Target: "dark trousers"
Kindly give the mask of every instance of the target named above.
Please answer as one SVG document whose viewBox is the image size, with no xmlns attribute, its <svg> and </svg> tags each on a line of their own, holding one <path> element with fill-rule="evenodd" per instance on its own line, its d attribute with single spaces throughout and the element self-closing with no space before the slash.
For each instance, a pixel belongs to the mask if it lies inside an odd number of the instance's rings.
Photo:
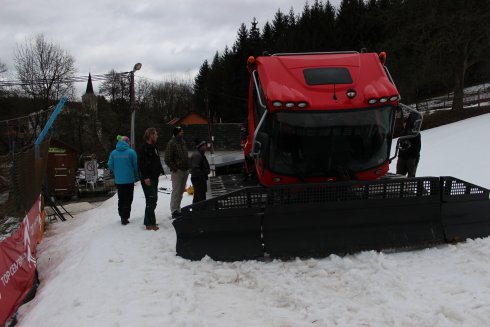
<svg viewBox="0 0 490 327">
<path fill-rule="evenodd" d="M 133 183 L 129 184 L 116 184 L 118 196 L 118 212 L 120 217 L 123 222 L 130 218 L 131 207 L 133 200 L 134 184 Z"/>
<path fill-rule="evenodd" d="M 150 179 L 150 185 L 146 185 L 142 179 L 141 184 L 145 195 L 146 203 L 144 221 L 144 226 L 152 226 L 156 225 L 156 219 L 154 211 L 157 205 L 158 195 L 158 178 Z"/>
<path fill-rule="evenodd" d="M 207 181 L 203 179 L 199 178 L 192 178 L 191 176 L 191 181 L 194 188 L 193 203 L 194 203 L 206 200 L 207 185 Z"/>
<path fill-rule="evenodd" d="M 416 172 L 419 160 L 419 158 L 407 158 L 409 159 L 398 158 L 396 169 L 396 174 L 407 175 L 408 173 L 408 177 L 415 177 Z"/>
</svg>

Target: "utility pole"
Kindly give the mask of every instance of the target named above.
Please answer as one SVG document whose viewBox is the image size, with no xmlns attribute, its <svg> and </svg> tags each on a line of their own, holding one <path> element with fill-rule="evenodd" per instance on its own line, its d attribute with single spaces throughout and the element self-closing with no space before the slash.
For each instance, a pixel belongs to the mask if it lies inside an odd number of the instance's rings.
<svg viewBox="0 0 490 327">
<path fill-rule="evenodd" d="M 214 136 L 212 136 L 212 131 L 211 126 L 212 120 L 211 118 L 209 105 L 208 96 L 206 95 L 204 100 L 207 114 L 208 118 L 208 142 L 210 142 L 210 153 L 213 154 L 214 154 L 214 144 L 213 146 L 214 140 Z"/>
<path fill-rule="evenodd" d="M 141 62 L 140 63 L 135 64 L 132 71 L 130 71 L 130 101 L 131 119 L 131 123 L 130 140 L 131 146 L 134 150 L 135 146 L 135 98 L 134 75 L 135 71 L 140 70 L 142 66 Z"/>
</svg>

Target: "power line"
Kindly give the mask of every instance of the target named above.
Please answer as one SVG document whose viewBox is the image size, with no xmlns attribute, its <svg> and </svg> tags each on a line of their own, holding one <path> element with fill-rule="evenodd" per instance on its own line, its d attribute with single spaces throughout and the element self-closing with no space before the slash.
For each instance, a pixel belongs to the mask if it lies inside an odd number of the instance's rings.
<svg viewBox="0 0 490 327">
<path fill-rule="evenodd" d="M 55 109 L 54 106 L 52 106 L 48 109 L 39 111 L 31 113 L 27 115 L 9 119 L 2 120 L 1 119 L 0 124 L 9 124 L 10 122 L 24 120 L 43 115 L 47 114 L 50 115 L 54 110 Z"/>
<path fill-rule="evenodd" d="M 0 87 L 26 86 L 29 85 L 44 85 L 49 83 L 60 84 L 86 82 L 88 81 L 88 76 L 75 76 L 67 78 L 59 78 L 51 80 L 43 79 L 38 79 L 32 80 L 28 82 L 24 82 L 20 80 L 12 80 L 0 81 Z M 91 74 L 92 81 L 105 81 L 110 80 L 116 78 L 125 77 L 129 77 L 130 72 L 123 72 L 119 73 L 97 74 Z M 138 78 L 144 80 L 155 83 L 165 83 L 174 82 L 182 84 L 188 85 L 188 82 L 192 83 L 192 81 L 187 81 L 185 79 L 177 80 L 159 81 L 155 79 L 140 75 L 138 75 Z M 249 100 L 246 98 L 224 93 L 225 92 L 208 92 L 208 94 L 215 95 L 245 102 Z"/>
<path fill-rule="evenodd" d="M 34 79 L 29 81 L 24 81 L 16 79 L 12 80 L 0 80 L 0 87 L 17 86 L 36 85 L 40 85 L 52 83 L 57 84 L 68 83 L 87 82 L 89 76 L 76 76 L 72 77 L 64 78 L 48 79 L 42 78 L 38 79 Z M 160 83 L 175 82 L 183 84 L 192 84 L 192 79 L 187 79 L 183 77 L 179 78 L 171 75 L 167 77 L 163 80 L 159 80 L 140 75 L 136 77 L 140 79 L 155 83 Z M 97 74 L 91 75 L 92 81 L 104 81 L 120 77 L 129 77 L 130 72 L 120 72 L 122 73 Z"/>
<path fill-rule="evenodd" d="M 54 84 L 76 83 L 79 82 L 88 82 L 88 76 L 74 76 L 72 77 L 63 78 L 47 79 L 45 78 L 35 79 L 28 81 L 16 80 L 12 80 L 0 81 L 0 87 L 17 86 L 37 85 Z M 122 72 L 120 73 L 98 74 L 91 75 L 92 81 L 104 81 L 124 76 L 124 77 L 128 76 L 130 72 Z"/>
<path fill-rule="evenodd" d="M 154 78 L 147 77 L 140 74 L 138 74 L 137 78 L 144 80 L 154 83 L 170 83 L 174 82 L 182 84 L 192 84 L 194 80 L 181 77 L 177 77 L 172 74 L 168 74 L 170 75 L 159 80 Z"/>
</svg>

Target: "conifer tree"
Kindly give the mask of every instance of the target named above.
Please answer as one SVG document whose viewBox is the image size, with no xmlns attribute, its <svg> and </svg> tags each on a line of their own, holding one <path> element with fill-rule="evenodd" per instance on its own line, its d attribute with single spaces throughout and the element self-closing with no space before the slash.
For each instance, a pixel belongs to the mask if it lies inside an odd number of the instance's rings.
<svg viewBox="0 0 490 327">
<path fill-rule="evenodd" d="M 210 68 L 207 59 L 201 66 L 199 71 L 195 78 L 193 90 L 194 90 L 194 100 L 196 111 L 206 116 L 206 104 L 205 102 L 208 97 L 208 82 L 209 72 Z"/>
</svg>

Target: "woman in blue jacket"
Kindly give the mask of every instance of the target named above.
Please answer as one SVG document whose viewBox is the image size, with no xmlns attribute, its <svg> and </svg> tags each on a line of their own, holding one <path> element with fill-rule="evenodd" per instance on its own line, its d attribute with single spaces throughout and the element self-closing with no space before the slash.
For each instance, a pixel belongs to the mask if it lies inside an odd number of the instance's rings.
<svg viewBox="0 0 490 327">
<path fill-rule="evenodd" d="M 108 163 L 108 167 L 112 172 L 115 178 L 115 184 L 117 188 L 118 196 L 118 210 L 122 225 L 125 225 L 129 223 L 132 202 L 133 200 L 134 184 L 138 179 L 138 175 L 137 154 L 129 145 L 129 138 L 126 136 L 117 135 L 117 141 L 116 148 L 111 152 Z"/>
</svg>

